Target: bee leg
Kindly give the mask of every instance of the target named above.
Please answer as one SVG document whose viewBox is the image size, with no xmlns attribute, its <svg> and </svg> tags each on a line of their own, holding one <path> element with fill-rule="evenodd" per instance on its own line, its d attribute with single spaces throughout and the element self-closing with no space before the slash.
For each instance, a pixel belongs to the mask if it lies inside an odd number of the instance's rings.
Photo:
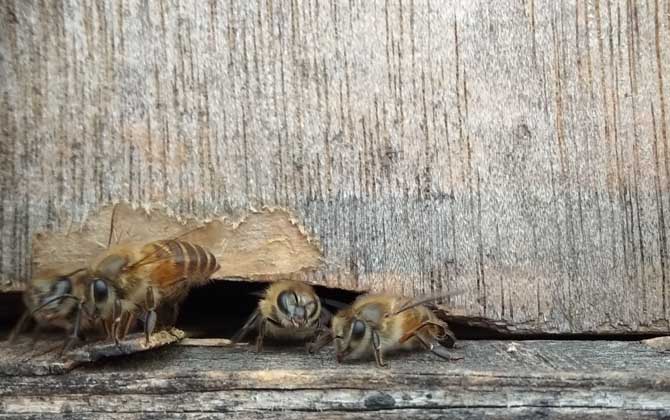
<svg viewBox="0 0 670 420">
<path fill-rule="evenodd" d="M 256 350 L 258 353 L 262 352 L 263 348 L 263 342 L 266 329 L 266 321 L 262 319 L 259 323 L 258 328 L 258 334 L 256 340 Z"/>
<path fill-rule="evenodd" d="M 331 333 L 327 329 L 323 328 L 323 329 L 319 330 L 316 335 L 313 341 L 310 342 L 307 346 L 307 350 L 309 354 L 314 354 L 333 341 L 333 337 Z"/>
<path fill-rule="evenodd" d="M 146 313 L 145 330 L 144 329 L 145 335 L 145 344 L 148 345 L 150 341 L 150 338 L 155 328 L 157 320 L 156 311 L 151 310 Z"/>
<path fill-rule="evenodd" d="M 157 315 L 155 309 L 156 304 L 153 289 L 150 285 L 146 291 L 145 304 L 146 312 L 145 331 L 145 344 L 148 345 L 150 337 L 154 330 L 156 325 L 157 319 Z"/>
<path fill-rule="evenodd" d="M 41 338 L 43 332 L 43 328 L 40 324 L 36 324 L 32 331 L 31 332 L 31 346 L 34 346 L 37 341 Z"/>
<path fill-rule="evenodd" d="M 439 336 L 436 336 L 436 338 L 441 345 L 449 348 L 453 348 L 457 341 L 455 336 L 453 332 L 449 328 L 447 323 L 440 320 L 434 320 L 432 321 L 427 321 L 426 324 L 431 324 L 436 326 L 440 328 L 441 332 Z M 448 344 L 444 343 L 448 338 Z"/>
<path fill-rule="evenodd" d="M 120 339 L 125 339 L 130 329 L 136 318 L 135 313 L 128 311 L 124 311 L 122 315 L 121 320 L 119 327 L 120 335 Z"/>
<path fill-rule="evenodd" d="M 176 303 L 171 305 L 170 324 L 168 325 L 173 326 L 175 326 L 177 322 L 179 314 L 180 309 L 178 303 L 177 305 Z"/>
<path fill-rule="evenodd" d="M 112 317 L 111 332 L 115 345 L 119 346 L 119 328 L 123 314 L 123 311 L 120 299 L 116 299 L 112 307 Z"/>
<path fill-rule="evenodd" d="M 231 340 L 233 343 L 237 343 L 246 337 L 247 334 L 254 329 L 259 330 L 260 326 L 261 319 L 259 310 L 257 308 L 247 320 L 241 329 L 233 336 Z"/>
<path fill-rule="evenodd" d="M 460 360 L 464 357 L 456 356 L 452 355 L 447 348 L 440 343 L 437 338 L 424 333 L 419 332 L 414 335 L 424 347 L 432 353 L 446 360 Z"/>
<path fill-rule="evenodd" d="M 399 340 L 400 345 L 405 342 L 411 338 L 416 336 L 419 331 L 426 327 L 431 325 L 439 327 L 442 331 L 442 334 L 440 338 L 440 341 L 448 337 L 450 341 L 449 347 L 453 347 L 456 341 L 456 338 L 453 333 L 448 327 L 445 323 L 430 320 L 423 322 L 403 335 Z"/>
<path fill-rule="evenodd" d="M 23 330 L 28 321 L 30 321 L 32 318 L 29 311 L 25 311 L 15 326 L 12 330 L 9 336 L 7 341 L 11 344 L 15 341 L 16 338 Z"/>
<path fill-rule="evenodd" d="M 71 336 L 67 338 L 63 347 L 60 354 L 62 356 L 68 352 L 72 346 L 74 342 L 79 340 L 81 321 L 81 316 L 83 304 L 81 301 L 78 305 L 75 317 L 75 320 Z"/>
<path fill-rule="evenodd" d="M 445 325 L 443 328 L 443 332 L 442 337 L 439 338 L 439 342 L 444 346 L 450 348 L 454 348 L 456 345 L 457 341 L 455 336 L 453 332 Z M 448 345 L 445 345 L 444 340 L 448 337 L 449 341 Z"/>
<path fill-rule="evenodd" d="M 169 313 L 165 316 L 168 317 L 167 322 L 162 323 L 162 329 L 169 334 L 179 340 L 181 337 L 173 332 L 173 328 L 176 326 L 178 318 L 180 311 L 180 307 L 178 303 L 171 304 L 165 304 Z M 158 319 L 162 318 L 159 314 Z M 158 311 L 161 309 L 159 308 L 156 310 Z"/>
<path fill-rule="evenodd" d="M 112 340 L 113 336 L 112 335 L 112 328 L 113 318 L 105 319 L 101 318 L 100 321 L 104 330 L 105 338 L 107 340 Z"/>
<path fill-rule="evenodd" d="M 381 341 L 379 334 L 377 330 L 373 329 L 372 332 L 372 338 L 371 336 L 372 341 L 375 359 L 378 367 L 388 367 L 388 363 L 385 363 L 383 360 Z"/>
</svg>

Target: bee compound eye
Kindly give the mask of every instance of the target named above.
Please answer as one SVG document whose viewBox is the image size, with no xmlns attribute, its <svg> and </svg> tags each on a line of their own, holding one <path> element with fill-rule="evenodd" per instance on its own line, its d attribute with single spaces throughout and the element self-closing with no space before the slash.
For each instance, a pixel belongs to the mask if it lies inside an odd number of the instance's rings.
<svg viewBox="0 0 670 420">
<path fill-rule="evenodd" d="M 295 296 L 292 292 L 286 291 L 281 293 L 280 293 L 277 299 L 277 303 L 279 308 L 284 314 L 289 315 L 293 312 L 292 311 L 296 305 L 296 301 Z"/>
<path fill-rule="evenodd" d="M 296 306 L 294 309 L 294 314 L 293 314 L 295 318 L 299 318 L 302 319 L 306 318 L 306 312 L 304 307 L 300 306 Z"/>
<path fill-rule="evenodd" d="M 358 320 L 355 320 L 352 326 L 352 338 L 359 339 L 363 337 L 365 333 L 366 329 L 366 325 L 363 321 L 356 319 Z"/>
<path fill-rule="evenodd" d="M 95 279 L 92 284 L 92 290 L 93 298 L 96 303 L 99 303 L 107 300 L 109 293 L 107 282 L 102 279 Z"/>
</svg>

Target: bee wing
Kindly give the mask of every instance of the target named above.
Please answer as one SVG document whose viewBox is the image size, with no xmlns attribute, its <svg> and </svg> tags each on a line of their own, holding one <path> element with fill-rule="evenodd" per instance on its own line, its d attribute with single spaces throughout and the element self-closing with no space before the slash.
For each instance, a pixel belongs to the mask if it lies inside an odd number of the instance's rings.
<svg viewBox="0 0 670 420">
<path fill-rule="evenodd" d="M 126 271 L 132 271 L 138 269 L 138 268 L 146 265 L 168 260 L 172 259 L 169 257 L 160 256 L 160 249 L 156 248 L 154 251 L 146 255 L 137 261 L 131 264 L 127 265 L 124 269 Z"/>
<path fill-rule="evenodd" d="M 317 329 L 317 333 L 313 341 L 307 345 L 307 350 L 310 354 L 314 354 L 333 341 L 334 338 L 330 330 L 326 328 L 322 328 L 318 330 Z"/>
<path fill-rule="evenodd" d="M 446 360 L 459 360 L 463 358 L 452 354 L 444 344 L 443 346 L 443 339 L 439 339 L 425 332 L 421 331 L 415 334 L 415 336 L 422 344 L 429 351 L 437 356 L 442 358 Z M 450 345 L 453 347 L 453 344 Z M 453 338 L 453 332 L 452 335 Z"/>
<path fill-rule="evenodd" d="M 458 291 L 434 295 L 430 296 L 411 300 L 404 304 L 399 309 L 394 312 L 388 314 L 388 316 L 394 316 L 398 314 L 413 308 L 421 305 L 438 301 L 444 299 L 448 297 L 452 297 L 460 295 L 464 293 L 464 290 L 456 290 Z"/>
<path fill-rule="evenodd" d="M 164 289 L 170 287 L 187 280 L 184 274 L 184 268 L 179 264 L 171 260 L 165 260 L 156 263 L 155 267 L 151 270 L 150 277 L 153 283 L 159 286 L 159 288 Z"/>
<path fill-rule="evenodd" d="M 261 319 L 260 310 L 257 308 L 248 319 L 241 329 L 232 337 L 231 342 L 236 343 L 243 339 L 247 334 L 254 330 L 258 329 Z"/>
<path fill-rule="evenodd" d="M 124 272 L 129 273 L 136 272 L 146 266 L 147 271 L 142 275 L 147 277 L 161 290 L 168 295 L 173 293 L 178 295 L 182 292 L 174 286 L 182 283 L 186 280 L 183 263 L 182 261 L 177 261 L 171 256 L 164 256 L 159 254 L 159 249 L 148 254 L 134 263 L 124 268 Z"/>
</svg>

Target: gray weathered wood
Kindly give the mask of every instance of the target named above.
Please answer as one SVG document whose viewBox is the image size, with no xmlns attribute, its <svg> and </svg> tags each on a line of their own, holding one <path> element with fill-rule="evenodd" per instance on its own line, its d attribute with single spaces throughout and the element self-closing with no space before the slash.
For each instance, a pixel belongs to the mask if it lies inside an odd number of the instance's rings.
<svg viewBox="0 0 670 420">
<path fill-rule="evenodd" d="M 63 228 L 113 199 L 165 204 L 178 214 L 204 217 L 268 205 L 289 208 L 322 244 L 329 267 L 313 281 L 354 289 L 383 289 L 415 295 L 452 288 L 468 290 L 456 303 L 466 306 L 466 314 L 501 321 L 525 332 L 615 332 L 668 331 L 670 316 L 668 268 L 670 91 L 670 2 L 617 0 L 556 2 L 552 0 L 254 2 L 131 0 L 111 2 L 7 0 L 0 9 L 0 275 L 6 283 L 28 278 L 31 236 L 37 230 Z"/>
<path fill-rule="evenodd" d="M 0 362 L 0 376 L 23 375 L 46 375 L 66 372 L 84 363 L 91 363 L 104 358 L 126 356 L 134 353 L 153 350 L 157 348 L 172 344 L 180 340 L 185 336 L 184 332 L 176 328 L 172 328 L 168 330 L 159 331 L 151 335 L 149 344 L 145 344 L 145 336 L 141 333 L 134 333 L 129 335 L 117 345 L 112 341 L 94 337 L 85 342 L 74 343 L 67 353 L 62 354 L 68 335 L 63 333 L 55 334 L 42 334 L 38 336 L 20 336 L 12 343 L 5 341 L 0 342 L 0 353 L 4 354 Z"/>
<path fill-rule="evenodd" d="M 175 328 L 163 331 L 159 331 L 151 335 L 147 344 L 143 333 L 137 333 L 131 334 L 117 344 L 110 340 L 99 342 L 87 343 L 78 347 L 74 348 L 65 355 L 67 358 L 79 363 L 88 362 L 94 362 L 101 359 L 109 357 L 117 357 L 126 356 L 133 353 L 153 350 L 157 348 L 175 343 L 185 336 L 184 332 Z"/>
<path fill-rule="evenodd" d="M 660 351 L 670 351 L 670 336 L 663 337 L 659 337 L 643 340 L 642 343 L 655 350 Z"/>
<path fill-rule="evenodd" d="M 374 411 L 331 411 L 315 414 L 319 419 L 336 420 L 351 418 L 366 420 L 392 420 L 415 419 L 441 420 L 448 418 L 463 420 L 479 420 L 485 418 L 493 418 L 502 420 L 515 419 L 535 419 L 539 418 L 556 420 L 597 419 L 617 420 L 626 419 L 634 420 L 639 419 L 659 420 L 664 415 L 655 410 L 646 410 L 567 408 L 557 407 L 512 408 L 492 408 L 488 407 L 466 408 L 450 408 L 437 407 L 428 409 L 401 409 Z M 306 412 L 285 410 L 272 412 L 260 411 L 247 411 L 240 413 L 214 413 L 210 412 L 202 413 L 149 413 L 145 412 L 133 413 L 79 413 L 50 415 L 48 419 L 57 420 L 165 420 L 171 419 L 190 420 L 207 420 L 218 419 L 225 420 L 270 419 L 300 420 L 305 418 Z M 41 414 L 4 415 L 0 413 L 0 419 L 40 420 L 45 417 Z"/>
<path fill-rule="evenodd" d="M 355 413 L 363 418 L 400 418 L 405 417 L 437 418 L 448 415 L 476 418 L 485 414 L 508 418 L 543 416 L 554 419 L 582 417 L 587 418 L 664 418 L 670 415 L 670 378 L 666 373 L 670 355 L 655 352 L 636 342 L 527 341 L 514 343 L 495 341 L 463 341 L 464 361 L 444 362 L 428 354 L 403 354 L 392 358 L 389 370 L 376 368 L 373 362 L 337 365 L 331 349 L 312 357 L 302 353 L 300 348 L 271 348 L 260 354 L 241 348 L 173 346 L 124 358 L 111 359 L 58 375 L 0 377 L 0 413 L 15 418 L 34 418 L 41 414 L 62 418 L 68 413 L 85 418 L 172 418 L 182 415 L 186 418 L 266 418 L 295 418 L 316 412 L 328 418 Z"/>
</svg>

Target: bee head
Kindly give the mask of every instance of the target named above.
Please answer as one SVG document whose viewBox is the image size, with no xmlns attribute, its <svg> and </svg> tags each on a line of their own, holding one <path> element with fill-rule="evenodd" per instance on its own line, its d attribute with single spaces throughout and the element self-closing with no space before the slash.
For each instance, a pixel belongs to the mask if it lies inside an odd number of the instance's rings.
<svg viewBox="0 0 670 420">
<path fill-rule="evenodd" d="M 319 318 L 321 309 L 321 304 L 318 297 L 311 289 L 301 290 L 295 288 L 291 288 L 282 292 L 277 295 L 276 304 L 278 309 L 277 313 L 279 322 L 285 327 L 290 328 L 303 328 L 312 324 Z"/>
<path fill-rule="evenodd" d="M 77 273 L 84 270 L 79 270 L 75 272 L 66 274 L 57 274 L 50 272 L 39 274 L 30 281 L 27 289 L 24 295 L 24 301 L 29 311 L 31 311 L 35 319 L 39 322 L 45 322 L 57 326 L 67 326 L 69 319 L 73 317 L 79 299 L 73 295 Z"/>
<path fill-rule="evenodd" d="M 331 326 L 336 352 L 337 361 L 340 362 L 353 353 L 356 356 L 366 350 L 370 340 L 370 328 L 368 324 L 365 320 L 361 319 L 350 310 L 345 309 L 333 317 Z"/>
<path fill-rule="evenodd" d="M 339 362 L 348 356 L 352 358 L 359 358 L 366 354 L 370 353 L 372 349 L 372 330 L 374 326 L 380 325 L 385 314 L 383 307 L 378 303 L 374 302 L 370 303 L 358 304 L 355 303 L 351 308 L 341 310 L 333 319 L 331 327 L 336 350 L 336 355 Z"/>
<path fill-rule="evenodd" d="M 113 285 L 127 265 L 127 259 L 119 255 L 111 254 L 104 258 L 97 266 L 93 276 L 89 279 L 88 286 L 86 303 L 88 312 L 96 316 L 106 317 L 113 312 L 115 303 L 117 301 L 116 290 Z"/>
</svg>

